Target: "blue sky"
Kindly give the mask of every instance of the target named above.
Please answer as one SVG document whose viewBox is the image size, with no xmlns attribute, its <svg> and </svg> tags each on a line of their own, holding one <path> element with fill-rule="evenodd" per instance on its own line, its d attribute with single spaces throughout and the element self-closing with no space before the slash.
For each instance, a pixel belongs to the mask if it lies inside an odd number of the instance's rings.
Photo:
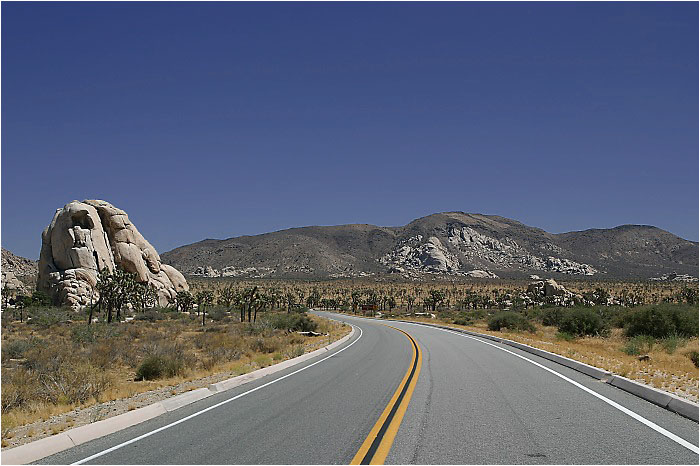
<svg viewBox="0 0 700 466">
<path fill-rule="evenodd" d="M 41 233 L 57 208 L 74 199 L 102 198 L 127 211 L 141 232 L 161 252 L 206 238 L 222 238 L 315 224 L 369 223 L 394 227 L 437 211 L 460 211 L 502 215 L 554 232 L 610 227 L 629 223 L 654 225 L 693 241 L 698 239 L 698 3 L 280 3 L 2 3 L 2 7 L 2 245 L 20 255 L 38 258 Z"/>
</svg>

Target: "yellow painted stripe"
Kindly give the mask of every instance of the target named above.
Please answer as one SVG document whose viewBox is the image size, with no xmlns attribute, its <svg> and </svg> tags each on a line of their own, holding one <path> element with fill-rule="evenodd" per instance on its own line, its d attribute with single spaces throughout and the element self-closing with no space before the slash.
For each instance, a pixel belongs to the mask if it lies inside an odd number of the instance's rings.
<svg viewBox="0 0 700 466">
<path fill-rule="evenodd" d="M 409 334 L 397 328 L 388 326 L 401 332 L 408 338 L 411 343 L 412 351 L 412 360 L 406 373 L 382 414 L 371 430 L 369 434 L 352 460 L 350 464 L 355 465 L 361 464 L 370 449 L 378 434 L 398 400 L 407 383 L 410 383 L 388 427 L 385 431 L 380 443 L 370 461 L 369 464 L 383 464 L 389 452 L 408 406 L 420 372 L 422 361 L 422 354 L 419 346 Z M 416 368 L 415 372 L 409 381 L 414 364 Z"/>
</svg>

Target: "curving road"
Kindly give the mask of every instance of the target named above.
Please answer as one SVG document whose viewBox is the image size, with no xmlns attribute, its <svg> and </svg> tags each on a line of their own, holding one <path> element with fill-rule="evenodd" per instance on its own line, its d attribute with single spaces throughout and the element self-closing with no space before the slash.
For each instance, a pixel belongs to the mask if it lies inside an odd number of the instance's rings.
<svg viewBox="0 0 700 466">
<path fill-rule="evenodd" d="M 698 424 L 575 371 L 527 353 L 492 342 L 419 325 L 375 321 L 321 312 L 317 313 L 350 323 L 359 329 L 353 339 L 332 352 L 242 386 L 205 399 L 165 415 L 41 460 L 41 464 L 64 464 L 88 460 L 86 464 L 349 464 L 368 441 L 368 435 L 391 405 L 415 360 L 412 341 L 388 324 L 408 333 L 419 346 L 422 358 L 414 389 L 406 390 L 407 408 L 395 410 L 402 421 L 389 447 L 385 463 L 402 464 L 697 464 Z"/>
</svg>

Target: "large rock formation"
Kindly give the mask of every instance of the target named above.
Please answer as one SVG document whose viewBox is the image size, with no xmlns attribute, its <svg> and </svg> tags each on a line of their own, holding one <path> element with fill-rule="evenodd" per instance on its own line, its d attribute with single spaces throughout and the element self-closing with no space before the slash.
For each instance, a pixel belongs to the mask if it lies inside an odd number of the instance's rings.
<svg viewBox="0 0 700 466">
<path fill-rule="evenodd" d="M 98 271 L 106 268 L 111 272 L 117 267 L 135 274 L 139 282 L 149 283 L 156 288 L 160 305 L 165 305 L 174 298 L 178 291 L 188 290 L 187 282 L 181 273 L 171 266 L 161 263 L 158 253 L 143 237 L 130 221 L 127 213 L 102 200 L 86 200 L 82 202 L 74 201 L 57 210 L 50 225 L 42 232 L 42 247 L 40 256 L 37 289 L 47 292 L 56 302 L 78 308 L 86 305 L 98 298 L 95 288 Z"/>
</svg>

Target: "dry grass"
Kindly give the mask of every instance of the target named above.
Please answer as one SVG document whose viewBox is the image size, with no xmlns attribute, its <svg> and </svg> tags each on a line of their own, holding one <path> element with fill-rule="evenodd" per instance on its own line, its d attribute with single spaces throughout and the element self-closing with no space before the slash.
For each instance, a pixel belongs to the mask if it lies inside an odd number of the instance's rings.
<svg viewBox="0 0 700 466">
<path fill-rule="evenodd" d="M 86 333 L 84 322 L 67 322 L 45 328 L 37 328 L 26 323 L 3 322 L 3 354 L 9 347 L 21 358 L 2 357 L 2 424 L 3 440 L 15 428 L 71 411 L 76 408 L 89 406 L 106 401 L 128 398 L 141 393 L 199 379 L 218 373 L 242 374 L 281 361 L 297 350 L 322 345 L 349 332 L 350 327 L 318 318 L 313 318 L 330 336 L 309 337 L 269 327 L 263 323 L 251 324 L 236 322 L 231 319 L 225 322 L 210 322 L 202 329 L 200 319 L 173 314 L 167 319 L 154 322 L 136 321 L 94 327 L 90 334 Z M 176 359 L 178 370 L 172 376 L 151 380 L 136 381 L 135 377 L 143 359 L 152 354 L 166 354 Z M 72 427 L 68 424 L 53 426 L 52 435 Z"/>
<path fill-rule="evenodd" d="M 655 343 L 650 351 L 645 353 L 650 359 L 641 361 L 637 356 L 626 354 L 623 350 L 627 342 L 622 329 L 612 329 L 610 337 L 584 337 L 569 341 L 557 338 L 557 328 L 534 323 L 536 332 L 489 331 L 485 322 L 478 322 L 467 326 L 441 322 L 441 324 L 505 338 L 522 343 L 576 360 L 673 393 L 696 402 L 698 401 L 698 370 L 687 355 L 692 350 L 698 350 L 698 338 L 687 339 L 685 344 L 669 354 L 660 343 Z M 435 320 L 423 318 L 409 318 L 408 320 L 424 322 L 435 322 Z"/>
</svg>

